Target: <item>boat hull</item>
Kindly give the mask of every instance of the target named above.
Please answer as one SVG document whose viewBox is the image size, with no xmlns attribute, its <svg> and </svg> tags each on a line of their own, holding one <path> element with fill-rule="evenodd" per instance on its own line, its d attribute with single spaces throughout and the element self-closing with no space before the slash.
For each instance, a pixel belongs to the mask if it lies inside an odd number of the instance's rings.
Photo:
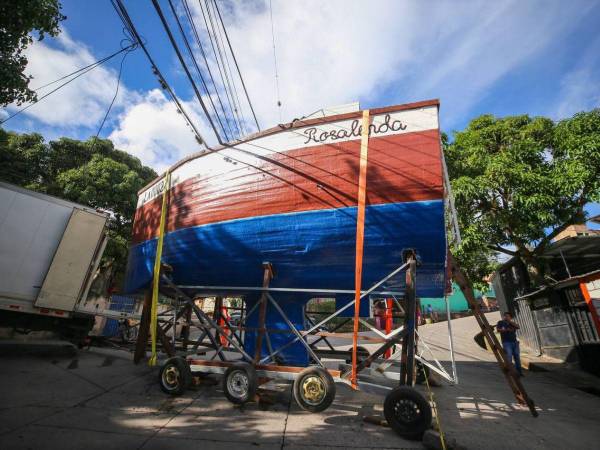
<svg viewBox="0 0 600 450">
<path fill-rule="evenodd" d="M 166 222 L 162 260 L 173 268 L 173 281 L 193 296 L 228 295 L 244 297 L 249 311 L 258 300 L 263 279 L 263 262 L 271 263 L 276 273 L 269 287 L 285 289 L 271 294 L 297 329 L 305 329 L 304 308 L 309 299 L 317 297 L 335 297 L 346 303 L 354 297 L 359 166 L 361 141 L 360 111 L 335 116 L 295 121 L 216 149 L 206 150 L 171 167 L 170 186 L 162 177 L 140 192 L 135 218 L 125 284 L 127 292 L 137 292 L 148 288 L 151 283 L 161 213 L 163 192 L 167 190 Z M 404 250 L 415 250 L 419 260 L 416 285 L 418 297 L 440 297 L 444 294 L 446 251 L 444 208 L 444 190 L 437 101 L 372 110 L 369 130 L 362 289 L 366 290 L 403 264 Z M 273 348 L 280 348 L 295 338 L 277 309 L 269 305 L 266 312 L 266 328 L 281 330 L 270 335 Z M 280 353 L 286 364 L 305 366 L 308 362 L 308 353 L 300 341 Z M 381 291 L 402 293 L 406 274 L 400 273 L 380 287 Z M 245 351 L 254 356 L 255 333 L 249 329 L 245 335 Z M 250 328 L 262 327 L 255 312 L 246 319 Z M 260 354 L 268 354 L 265 341 Z"/>
<path fill-rule="evenodd" d="M 165 238 L 162 259 L 173 268 L 173 280 L 180 285 L 229 287 L 233 290 L 242 287 L 260 287 L 262 280 L 262 262 L 270 262 L 277 273 L 270 287 L 348 291 L 354 288 L 354 265 L 356 238 L 356 207 L 257 217 L 186 228 L 169 233 Z M 367 206 L 366 211 L 363 268 L 363 288 L 368 288 L 402 264 L 402 252 L 406 249 L 416 249 L 422 263 L 418 271 L 417 291 L 419 296 L 430 297 L 439 296 L 444 288 L 445 243 L 443 202 L 439 200 Z M 126 281 L 131 292 L 142 289 L 151 282 L 157 239 L 152 239 L 131 247 Z M 403 290 L 404 277 L 398 275 L 383 287 L 392 290 Z M 312 298 L 315 293 L 285 293 L 287 297 Z"/>
</svg>

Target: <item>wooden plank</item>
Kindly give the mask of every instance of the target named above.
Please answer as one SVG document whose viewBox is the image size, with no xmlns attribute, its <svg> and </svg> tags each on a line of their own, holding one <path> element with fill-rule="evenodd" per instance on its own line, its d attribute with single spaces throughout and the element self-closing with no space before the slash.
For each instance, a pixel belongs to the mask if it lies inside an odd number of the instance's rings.
<svg viewBox="0 0 600 450">
<path fill-rule="evenodd" d="M 260 299 L 259 314 L 259 330 L 256 339 L 256 344 L 254 360 L 255 364 L 261 359 L 262 351 L 262 344 L 265 332 L 265 327 L 266 311 L 268 299 L 266 292 L 263 292 Z M 272 265 L 268 262 L 263 264 L 264 273 L 263 276 L 263 289 L 267 289 L 273 276 Z"/>
<path fill-rule="evenodd" d="M 354 333 L 346 333 L 324 332 L 318 332 L 311 335 L 317 336 L 328 337 L 333 337 L 343 339 L 354 340 Z M 375 343 L 383 343 L 387 342 L 386 339 L 376 337 L 360 335 L 358 337 L 358 341 L 367 341 Z"/>
<path fill-rule="evenodd" d="M 151 301 L 152 297 L 151 290 L 146 290 L 139 329 L 134 356 L 134 363 L 137 364 L 146 356 L 146 348 L 149 335 Z"/>
<path fill-rule="evenodd" d="M 277 372 L 290 373 L 299 373 L 303 371 L 306 367 L 287 366 L 267 365 L 263 365 L 259 364 L 254 367 L 258 370 L 261 370 Z M 236 363 L 232 362 L 212 361 L 193 359 L 188 359 L 188 363 L 191 365 L 205 366 L 212 367 L 221 367 L 226 368 Z M 339 377 L 341 373 L 339 370 L 325 369 L 334 377 Z"/>
<path fill-rule="evenodd" d="M 511 361 L 508 360 L 502 347 L 483 313 L 481 311 L 478 302 L 476 301 L 472 285 L 455 260 L 451 252 L 448 252 L 448 262 L 451 269 L 453 279 L 457 283 L 470 306 L 486 340 L 494 355 L 510 387 L 519 403 L 527 405 L 531 413 L 534 417 L 538 416 L 533 400 L 529 398 L 521 382 Z"/>
</svg>

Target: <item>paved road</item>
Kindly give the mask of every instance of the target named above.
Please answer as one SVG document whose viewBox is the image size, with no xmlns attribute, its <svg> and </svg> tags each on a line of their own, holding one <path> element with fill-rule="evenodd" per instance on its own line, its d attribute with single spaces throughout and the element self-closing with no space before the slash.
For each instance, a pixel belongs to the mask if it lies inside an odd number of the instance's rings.
<svg viewBox="0 0 600 450">
<path fill-rule="evenodd" d="M 93 350 L 80 352 L 76 357 L 43 358 L 39 357 L 3 358 L 0 374 L 0 449 L 118 449 L 221 448 L 241 449 L 252 448 L 280 449 L 331 448 L 423 448 L 421 444 L 402 440 L 389 429 L 364 423 L 361 416 L 374 414 L 374 408 L 380 409 L 381 400 L 377 397 L 351 391 L 340 385 L 335 403 L 323 414 L 311 414 L 301 411 L 291 399 L 289 385 L 275 386 L 281 390 L 273 405 L 248 404 L 243 408 L 235 407 L 224 398 L 220 386 L 202 385 L 178 398 L 167 397 L 158 387 L 156 370 L 133 365 L 128 354 Z"/>
<path fill-rule="evenodd" d="M 235 407 L 225 400 L 219 386 L 204 384 L 177 398 L 168 397 L 158 389 L 156 369 L 132 365 L 130 353 L 93 349 L 68 357 L 1 357 L 0 377 L 0 449 L 150 449 L 189 448 L 218 449 L 389 448 L 423 448 L 421 443 L 402 440 L 389 429 L 363 422 L 362 417 L 381 412 L 381 398 L 363 393 L 355 393 L 340 384 L 333 406 L 321 414 L 309 414 L 300 410 L 291 399 L 288 385 L 278 385 L 279 394 L 272 405 L 247 404 L 244 408 Z M 527 373 L 525 385 L 540 408 L 540 418 L 533 419 L 527 410 L 516 404 L 512 395 L 490 354 L 476 346 L 472 338 L 477 330 L 473 317 L 454 321 L 458 357 L 459 385 L 434 388 L 444 431 L 462 445 L 472 449 L 524 449 L 535 448 L 594 449 L 600 440 L 598 422 L 600 398 L 558 384 L 545 373 Z M 445 323 L 422 327 L 421 332 L 433 350 L 447 364 Z"/>
</svg>

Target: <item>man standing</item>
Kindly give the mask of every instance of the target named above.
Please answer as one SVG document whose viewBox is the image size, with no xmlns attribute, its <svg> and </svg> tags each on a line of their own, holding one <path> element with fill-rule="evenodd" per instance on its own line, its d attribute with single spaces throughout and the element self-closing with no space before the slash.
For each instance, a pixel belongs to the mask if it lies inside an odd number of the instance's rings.
<svg viewBox="0 0 600 450">
<path fill-rule="evenodd" d="M 514 365 L 519 376 L 523 376 L 520 357 L 519 343 L 516 336 L 516 330 L 520 328 L 513 320 L 511 312 L 505 312 L 503 320 L 498 321 L 496 328 L 501 336 L 502 344 L 508 360 L 512 362 L 514 357 Z"/>
<path fill-rule="evenodd" d="M 426 312 L 428 317 L 430 318 L 432 323 L 433 323 L 436 321 L 434 316 L 434 312 L 432 307 L 431 304 L 428 304 L 426 308 Z"/>
</svg>

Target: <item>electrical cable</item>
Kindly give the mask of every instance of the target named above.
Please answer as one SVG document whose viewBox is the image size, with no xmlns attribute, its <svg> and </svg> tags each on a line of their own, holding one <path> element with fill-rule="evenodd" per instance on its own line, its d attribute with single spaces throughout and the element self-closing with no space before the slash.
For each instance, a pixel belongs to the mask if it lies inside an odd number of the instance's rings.
<svg viewBox="0 0 600 450">
<path fill-rule="evenodd" d="M 275 40 L 274 31 L 273 12 L 272 7 L 272 0 L 269 0 L 270 15 L 271 23 L 272 40 L 274 60 L 275 81 L 276 87 L 276 96 L 280 122 L 282 122 L 282 117 L 281 108 L 282 104 L 280 98 L 280 92 L 279 87 L 277 59 L 276 54 Z"/>
<path fill-rule="evenodd" d="M 0 122 L 0 124 L 4 124 L 9 120 L 17 116 L 23 112 L 59 90 L 92 70 L 100 66 L 115 56 L 126 51 L 134 50 L 138 46 L 134 43 L 114 53 L 113 54 L 98 61 L 69 75 L 63 77 L 63 79 L 76 73 L 77 75 L 40 97 L 36 100 L 28 105 L 18 110 Z M 55 80 L 52 84 L 61 80 Z"/>
<path fill-rule="evenodd" d="M 219 90 L 215 82 L 205 51 L 190 10 L 187 0 L 183 0 L 183 4 L 186 15 L 189 22 L 197 43 L 198 47 L 203 58 L 212 84 L 219 104 L 223 113 L 226 122 L 231 133 L 233 133 L 229 121 L 227 121 L 227 114 L 220 95 Z"/>
<path fill-rule="evenodd" d="M 233 105 L 233 113 L 234 117 L 237 122 L 237 126 L 240 134 L 239 138 L 243 132 L 242 127 L 242 123 L 240 116 L 239 106 L 234 95 L 234 88 L 232 88 L 232 83 L 227 67 L 225 57 L 224 47 L 220 41 L 218 32 L 218 28 L 216 25 L 216 18 L 213 22 L 213 14 L 211 10 L 211 5 L 210 0 L 205 0 L 205 4 L 212 30 L 214 35 L 214 39 L 221 63 L 223 68 L 223 72 L 225 75 L 225 79 L 231 98 Z"/>
<path fill-rule="evenodd" d="M 217 139 L 220 144 L 223 144 L 221 137 L 210 115 L 199 91 L 195 83 L 183 58 L 164 15 L 160 6 L 157 0 L 151 0 L 154 6 L 165 30 L 181 64 L 189 80 L 201 106 Z"/>
<path fill-rule="evenodd" d="M 199 144 L 206 144 L 204 139 L 175 94 L 155 63 L 131 19 L 122 1 L 123 0 L 110 0 L 113 7 L 125 26 L 130 32 L 144 52 L 151 65 L 153 73 L 156 75 L 162 88 L 166 90 L 170 98 L 175 104 L 177 109 L 184 117 L 187 123 L 192 129 Z"/>
<path fill-rule="evenodd" d="M 217 3 L 215 1 L 215 7 L 220 20 L 222 24 L 224 33 L 232 56 L 242 85 L 249 105 L 257 127 L 258 131 L 260 131 L 260 127 L 257 118 L 251 101 L 242 75 L 234 52 L 227 32 Z"/>
<path fill-rule="evenodd" d="M 214 149 L 208 146 L 195 126 L 187 114 L 185 110 L 160 72 L 153 59 L 145 46 L 144 42 L 141 38 L 129 16 L 121 0 L 110 0 L 125 25 L 136 39 L 149 60 L 152 66 L 154 72 L 158 77 L 162 87 L 166 90 L 177 107 L 178 111 L 182 113 L 193 130 L 199 143 L 204 144 L 207 150 L 212 153 L 217 153 L 220 149 Z M 254 168 L 265 174 L 281 180 L 283 182 L 289 182 L 284 177 L 280 177 L 270 171 L 263 169 L 259 167 L 231 156 L 224 157 L 231 162 L 238 163 Z M 220 142 L 224 149 L 228 148 L 252 156 L 257 157 L 262 160 L 273 162 L 268 158 L 250 151 L 242 149 L 238 147 Z M 245 142 L 249 145 L 279 154 L 281 152 L 259 145 L 249 142 Z M 306 195 L 314 195 L 306 190 Z M 345 129 L 344 126 L 339 128 Z"/>
<path fill-rule="evenodd" d="M 221 79 L 221 83 L 225 92 L 226 96 L 232 116 L 234 116 L 234 108 L 232 105 L 232 100 L 226 85 L 225 78 L 215 46 L 213 39 L 214 28 L 212 34 L 210 31 L 209 21 L 207 18 L 207 14 L 205 14 L 204 8 L 202 0 L 198 0 L 209 39 L 210 44 L 213 51 Z M 234 118 L 234 124 L 235 122 L 235 116 Z"/>
<path fill-rule="evenodd" d="M 243 112 L 239 98 L 235 81 L 231 68 L 228 54 L 225 48 L 224 42 L 223 35 L 221 31 L 223 24 L 221 20 L 221 28 L 217 24 L 216 28 L 218 31 L 218 37 L 224 56 L 224 60 L 227 69 L 226 74 L 228 74 L 228 79 L 230 79 L 231 86 L 233 86 L 233 90 L 232 97 L 236 106 L 236 113 L 238 116 L 238 120 L 243 133 L 245 133 L 244 126 L 246 121 Z M 213 0 L 213 9 L 216 9 L 216 2 L 217 1 Z M 215 19 L 215 23 L 217 23 L 217 14 L 214 12 Z M 210 4 L 210 0 L 206 1 Z"/>
<path fill-rule="evenodd" d="M 34 91 L 38 91 L 42 89 L 72 76 L 99 63 L 109 59 L 121 53 L 126 50 L 123 46 L 120 50 L 110 55 L 83 67 L 80 68 L 70 73 L 43 85 L 32 89 Z"/>
<path fill-rule="evenodd" d="M 229 140 L 227 133 L 216 108 L 209 90 L 207 86 L 201 71 L 185 33 L 174 6 L 172 0 L 168 0 L 169 5 L 172 12 L 174 16 L 189 55 L 198 73 L 201 83 L 205 90 L 213 110 L 218 121 L 225 135 L 226 140 Z"/>
<path fill-rule="evenodd" d="M 96 139 L 97 139 L 113 106 L 118 94 L 119 90 L 122 73 L 125 60 L 127 56 L 131 51 L 135 50 L 135 48 L 131 48 L 131 49 L 125 52 L 123 56 L 121 61 L 117 79 L 117 84 L 116 89 L 114 95 L 112 99 L 101 123 L 96 134 Z"/>
</svg>

